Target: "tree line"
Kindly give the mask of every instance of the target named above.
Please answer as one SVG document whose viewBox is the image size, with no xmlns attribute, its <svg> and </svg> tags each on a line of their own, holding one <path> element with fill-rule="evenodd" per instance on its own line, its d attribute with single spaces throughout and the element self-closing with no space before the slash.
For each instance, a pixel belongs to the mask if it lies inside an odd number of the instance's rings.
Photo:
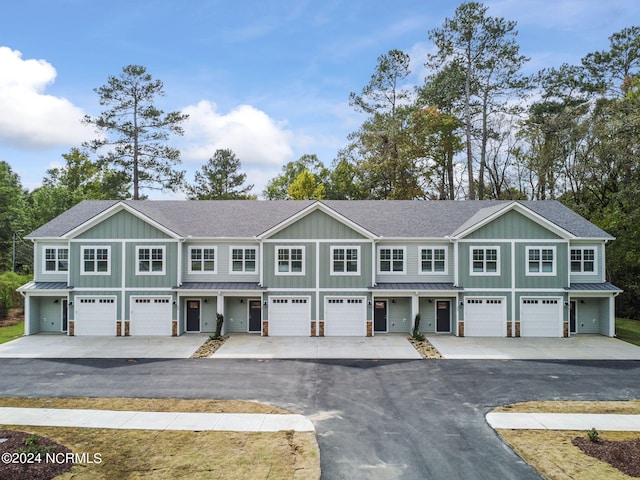
<svg viewBox="0 0 640 480">
<path fill-rule="evenodd" d="M 640 27 L 632 26 L 611 35 L 607 49 L 585 54 L 580 64 L 546 68 L 531 76 L 523 73 L 529 59 L 519 51 L 516 22 L 490 15 L 487 7 L 475 1 L 461 4 L 442 25 L 427 32 L 434 51 L 423 59 L 427 74 L 421 85 L 411 86 L 410 56 L 397 48 L 379 56 L 370 79 L 360 92 L 349 93 L 349 105 L 366 116 L 361 126 L 349 135 L 345 145 L 327 167 L 315 154 L 306 154 L 284 165 L 281 172 L 267 183 L 260 196 L 266 199 L 411 199 L 415 200 L 502 199 L 559 200 L 618 238 L 607 248 L 607 278 L 626 290 L 618 302 L 619 314 L 640 317 L 640 213 L 635 203 L 640 191 Z M 104 110 L 98 117 L 85 116 L 85 122 L 96 128 L 97 138 L 64 154 L 64 166 L 48 170 L 40 188 L 27 193 L 8 164 L 0 162 L 0 199 L 6 207 L 0 215 L 0 259 L 7 269 L 15 232 L 28 232 L 84 199 L 141 199 L 152 189 L 184 192 L 188 199 L 257 199 L 242 170 L 241 161 L 231 149 L 217 149 L 189 183 L 179 169 L 180 151 L 170 146 L 171 135 L 181 135 L 186 115 L 157 109 L 156 100 L 164 94 L 162 82 L 153 78 L 143 66 L 129 65 L 95 91 Z"/>
</svg>

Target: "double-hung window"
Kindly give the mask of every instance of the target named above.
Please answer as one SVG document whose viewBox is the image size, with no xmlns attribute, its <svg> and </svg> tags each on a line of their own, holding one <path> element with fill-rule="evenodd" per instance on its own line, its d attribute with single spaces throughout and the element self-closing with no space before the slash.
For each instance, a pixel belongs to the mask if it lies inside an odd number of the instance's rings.
<svg viewBox="0 0 640 480">
<path fill-rule="evenodd" d="M 406 272 L 405 264 L 406 254 L 406 248 L 402 247 L 380 247 L 378 250 L 378 273 L 384 273 L 401 274 Z"/>
<path fill-rule="evenodd" d="M 282 274 L 303 275 L 305 272 L 305 249 L 301 246 L 290 247 L 276 247 L 276 274 Z"/>
<path fill-rule="evenodd" d="M 67 272 L 69 268 L 69 252 L 68 248 L 46 247 L 44 250 L 44 272 L 48 273 Z"/>
<path fill-rule="evenodd" d="M 428 273 L 445 274 L 447 273 L 446 252 L 446 248 L 433 247 L 420 247 L 420 262 L 419 271 L 424 274 Z"/>
<path fill-rule="evenodd" d="M 189 247 L 189 273 L 208 273 L 212 274 L 216 273 L 216 248 L 212 246 L 197 247 Z"/>
<path fill-rule="evenodd" d="M 556 274 L 556 247 L 540 246 L 542 247 L 526 247 L 526 275 L 533 276 L 551 276 Z"/>
<path fill-rule="evenodd" d="M 473 246 L 471 249 L 471 266 L 470 271 L 471 275 L 500 275 L 500 248 L 492 246 L 490 247 L 479 247 Z"/>
<path fill-rule="evenodd" d="M 256 248 L 231 247 L 231 273 L 256 273 Z"/>
<path fill-rule="evenodd" d="M 81 249 L 82 265 L 81 270 L 81 274 L 94 275 L 110 275 L 110 246 L 83 246 Z"/>
<path fill-rule="evenodd" d="M 347 246 L 343 247 L 331 247 L 330 251 L 331 257 L 331 275 L 357 275 L 360 271 L 359 261 L 360 255 L 360 247 L 354 246 Z"/>
<path fill-rule="evenodd" d="M 570 253 L 571 258 L 570 263 L 571 273 L 584 274 L 596 274 L 596 252 L 594 248 L 571 248 Z"/>
<path fill-rule="evenodd" d="M 136 249 L 136 256 L 137 260 L 136 265 L 136 275 L 163 275 L 165 272 L 166 261 L 165 256 L 165 246 L 138 246 Z"/>
</svg>

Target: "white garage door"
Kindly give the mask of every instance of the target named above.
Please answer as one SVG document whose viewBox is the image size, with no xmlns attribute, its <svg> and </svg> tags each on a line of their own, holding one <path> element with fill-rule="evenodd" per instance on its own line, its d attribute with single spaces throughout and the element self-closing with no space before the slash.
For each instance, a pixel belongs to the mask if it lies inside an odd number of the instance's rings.
<svg viewBox="0 0 640 480">
<path fill-rule="evenodd" d="M 522 337 L 563 337 L 562 320 L 562 308 L 563 304 L 562 299 L 554 298 L 524 298 L 521 300 L 520 319 L 520 332 Z"/>
<path fill-rule="evenodd" d="M 465 302 L 464 323 L 464 335 L 470 337 L 506 337 L 506 300 L 502 298 L 466 298 Z"/>
<path fill-rule="evenodd" d="M 116 336 L 116 321 L 117 303 L 115 297 L 76 297 L 74 300 L 75 311 L 74 312 L 74 334 L 79 336 L 84 335 L 93 335 Z"/>
<path fill-rule="evenodd" d="M 327 297 L 325 301 L 324 319 L 325 323 L 324 332 L 325 336 L 366 336 L 366 302 L 364 298 L 358 297 Z"/>
<path fill-rule="evenodd" d="M 146 336 L 153 336 L 157 335 L 164 336 L 171 336 L 172 312 L 172 306 L 171 297 L 131 297 L 130 322 L 130 329 L 131 335 Z"/>
<path fill-rule="evenodd" d="M 270 336 L 310 336 L 311 331 L 310 322 L 311 304 L 309 297 L 271 297 L 269 306 L 268 317 L 268 328 Z"/>
</svg>

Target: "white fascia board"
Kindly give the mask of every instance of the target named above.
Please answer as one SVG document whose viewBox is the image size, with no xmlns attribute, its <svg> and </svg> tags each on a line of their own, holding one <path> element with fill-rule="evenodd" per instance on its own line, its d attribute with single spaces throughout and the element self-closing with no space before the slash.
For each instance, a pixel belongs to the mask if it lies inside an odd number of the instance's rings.
<svg viewBox="0 0 640 480">
<path fill-rule="evenodd" d="M 120 201 L 89 220 L 76 227 L 65 234 L 60 238 L 67 239 L 72 239 L 93 227 L 122 210 L 126 211 L 137 218 L 147 223 L 174 239 L 181 239 L 182 237 L 130 206 L 121 201 Z"/>
</svg>

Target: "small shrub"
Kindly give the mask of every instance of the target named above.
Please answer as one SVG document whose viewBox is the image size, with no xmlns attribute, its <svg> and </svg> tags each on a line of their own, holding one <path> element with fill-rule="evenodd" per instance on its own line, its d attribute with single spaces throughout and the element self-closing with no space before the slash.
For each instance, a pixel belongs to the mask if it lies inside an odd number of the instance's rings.
<svg viewBox="0 0 640 480">
<path fill-rule="evenodd" d="M 593 428 L 587 432 L 588 437 L 591 442 L 596 443 L 599 441 L 599 433 L 596 429 L 595 427 Z"/>
<path fill-rule="evenodd" d="M 216 325 L 216 330 L 213 337 L 212 338 L 218 340 L 221 336 L 222 328 L 224 320 L 224 316 L 218 312 L 216 316 L 217 320 Z"/>
<path fill-rule="evenodd" d="M 421 318 L 420 319 L 420 314 L 416 314 L 415 319 L 412 335 L 413 338 L 418 341 L 424 341 L 424 335 L 422 335 L 419 331 L 420 322 Z"/>
<path fill-rule="evenodd" d="M 41 454 L 49 452 L 53 447 L 49 446 L 42 445 L 40 442 L 40 438 L 37 434 L 33 434 L 25 439 L 25 448 L 17 450 L 17 453 L 35 454 Z"/>
</svg>

